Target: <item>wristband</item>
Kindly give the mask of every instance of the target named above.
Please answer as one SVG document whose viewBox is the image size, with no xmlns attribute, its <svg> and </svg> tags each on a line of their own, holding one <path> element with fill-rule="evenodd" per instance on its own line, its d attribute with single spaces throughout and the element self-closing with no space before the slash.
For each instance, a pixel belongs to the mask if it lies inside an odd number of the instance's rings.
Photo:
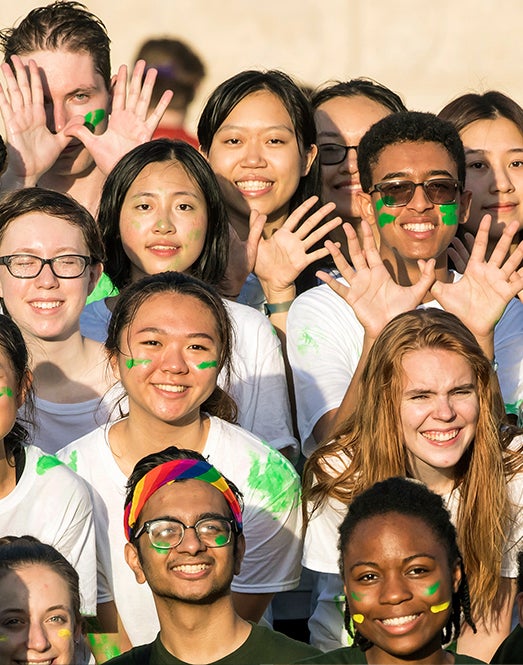
<svg viewBox="0 0 523 665">
<path fill-rule="evenodd" d="M 270 303 L 264 303 L 264 310 L 265 314 L 269 317 L 273 314 L 278 313 L 283 313 L 289 311 L 290 307 L 294 301 L 290 300 L 285 302 L 272 304 Z"/>
</svg>

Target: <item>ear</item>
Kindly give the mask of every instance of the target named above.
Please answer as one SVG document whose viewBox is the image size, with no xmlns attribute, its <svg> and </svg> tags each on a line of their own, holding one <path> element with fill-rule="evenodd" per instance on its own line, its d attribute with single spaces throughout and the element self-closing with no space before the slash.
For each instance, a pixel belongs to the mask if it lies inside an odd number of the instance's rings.
<svg viewBox="0 0 523 665">
<path fill-rule="evenodd" d="M 125 545 L 124 553 L 126 561 L 129 566 L 133 572 L 136 580 L 139 584 L 143 584 L 147 581 L 141 565 L 136 546 L 128 542 Z"/>
<path fill-rule="evenodd" d="M 100 278 L 103 271 L 103 263 L 96 263 L 96 264 L 89 266 L 89 275 L 88 294 L 90 295 L 96 286 Z"/>
<path fill-rule="evenodd" d="M 237 536 L 235 563 L 234 573 L 237 575 L 240 573 L 241 568 L 241 564 L 243 560 L 246 547 L 243 533 Z"/>
<path fill-rule="evenodd" d="M 452 592 L 457 594 L 462 579 L 461 562 L 460 558 L 455 560 L 451 575 L 452 579 Z"/>
<path fill-rule="evenodd" d="M 302 166 L 301 177 L 306 176 L 309 172 L 316 157 L 318 153 L 318 148 L 316 144 L 312 144 L 307 150 L 303 159 L 302 160 Z"/>
<path fill-rule="evenodd" d="M 27 394 L 27 393 L 31 386 L 33 381 L 33 373 L 28 369 L 22 378 L 16 398 L 17 409 L 19 408 L 24 404 Z"/>
<path fill-rule="evenodd" d="M 360 191 L 357 195 L 357 198 L 360 210 L 361 218 L 367 221 L 371 225 L 376 224 L 376 212 L 372 200 L 372 196 L 364 192 Z"/>
<path fill-rule="evenodd" d="M 118 354 L 112 354 L 108 355 L 108 361 L 114 376 L 118 381 L 121 381 L 121 376 L 119 366 L 118 358 Z"/>
<path fill-rule="evenodd" d="M 459 214 L 459 223 L 463 224 L 467 221 L 469 217 L 472 197 L 472 192 L 466 190 L 461 193 L 460 199 Z"/>
</svg>

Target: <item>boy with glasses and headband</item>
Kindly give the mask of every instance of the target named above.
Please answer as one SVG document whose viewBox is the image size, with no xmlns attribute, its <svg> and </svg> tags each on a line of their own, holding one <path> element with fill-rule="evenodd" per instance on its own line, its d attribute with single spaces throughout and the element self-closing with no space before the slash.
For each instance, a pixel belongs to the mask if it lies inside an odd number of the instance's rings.
<svg viewBox="0 0 523 665">
<path fill-rule="evenodd" d="M 233 576 L 239 572 L 246 545 L 243 534 L 242 511 L 242 496 L 238 489 L 198 453 L 171 447 L 161 452 L 147 456 L 138 462 L 128 481 L 124 515 L 124 529 L 128 542 L 125 547 L 126 559 L 139 584 L 147 583 L 152 591 L 160 625 L 160 633 L 153 643 L 137 647 L 109 662 L 113 665 L 202 663 L 226 665 L 236 663 L 287 663 L 320 653 L 313 647 L 244 620 L 234 611 L 230 589 Z"/>
<path fill-rule="evenodd" d="M 523 280 L 516 271 L 523 256 L 520 246 L 508 261 L 504 261 L 517 225 L 508 225 L 493 255 L 485 262 L 485 251 L 490 223 L 488 216 L 482 222 L 468 266 L 462 277 L 448 268 L 447 252 L 459 224 L 468 218 L 471 194 L 464 190 L 465 163 L 463 146 L 455 127 L 429 113 L 403 112 L 390 115 L 379 121 L 363 136 L 358 148 L 358 166 L 362 190 L 359 195 L 362 218 L 362 243 L 349 223 L 344 225 L 353 268 L 333 243 L 326 242 L 343 278 L 336 279 L 324 273 L 318 274 L 326 283 L 301 295 L 291 307 L 288 324 L 288 352 L 293 371 L 297 399 L 298 421 L 303 450 L 307 456 L 334 432 L 352 411 L 360 372 L 375 338 L 394 315 L 421 306 L 438 306 L 456 314 L 473 333 L 496 366 L 505 404 L 512 405 L 523 399 L 523 305 L 513 298 L 521 288 Z M 379 251 L 373 238 L 372 225 L 379 233 Z"/>
</svg>

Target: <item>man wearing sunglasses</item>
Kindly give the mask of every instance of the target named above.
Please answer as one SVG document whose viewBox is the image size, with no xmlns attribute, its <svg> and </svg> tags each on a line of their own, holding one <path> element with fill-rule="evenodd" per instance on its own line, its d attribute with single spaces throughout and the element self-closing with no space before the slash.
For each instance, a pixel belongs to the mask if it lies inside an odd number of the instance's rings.
<svg viewBox="0 0 523 665">
<path fill-rule="evenodd" d="M 509 279 L 521 280 L 515 271 L 523 256 L 522 252 L 505 262 L 510 240 L 518 228 L 509 225 L 499 242 L 497 254 L 486 263 L 485 250 L 490 220 L 484 220 L 476 238 L 475 247 L 463 277 L 449 269 L 447 251 L 459 224 L 468 217 L 471 194 L 464 190 L 465 162 L 463 146 L 454 127 L 428 113 L 404 112 L 388 116 L 375 124 L 364 136 L 359 144 L 358 165 L 362 189 L 360 196 L 363 242 L 361 247 L 353 227 L 345 224 L 352 267 L 333 244 L 327 242 L 343 280 L 321 274 L 326 284 L 306 292 L 295 301 L 289 313 L 287 338 L 289 358 L 293 369 L 300 432 L 304 453 L 308 455 L 339 426 L 352 411 L 357 379 L 373 341 L 385 325 L 396 315 L 421 305 L 441 307 L 457 315 L 473 332 L 489 357 L 495 361 L 506 407 L 514 412 L 523 396 L 523 305 L 512 297 L 518 292 L 517 284 Z M 379 252 L 374 241 L 371 226 L 379 231 Z M 499 318 L 494 339 L 493 325 Z"/>
<path fill-rule="evenodd" d="M 128 482 L 124 518 L 124 529 L 128 542 L 125 547 L 126 559 L 140 585 L 147 582 L 152 591 L 160 625 L 160 633 L 153 643 L 135 648 L 109 662 L 115 665 L 139 664 L 212 663 L 287 663 L 321 653 L 310 646 L 244 620 L 234 611 L 231 594 L 231 583 L 234 575 L 239 572 L 246 545 L 243 534 L 242 511 L 242 496 L 238 489 L 198 453 L 171 447 L 159 453 L 147 456 L 138 462 Z"/>
</svg>

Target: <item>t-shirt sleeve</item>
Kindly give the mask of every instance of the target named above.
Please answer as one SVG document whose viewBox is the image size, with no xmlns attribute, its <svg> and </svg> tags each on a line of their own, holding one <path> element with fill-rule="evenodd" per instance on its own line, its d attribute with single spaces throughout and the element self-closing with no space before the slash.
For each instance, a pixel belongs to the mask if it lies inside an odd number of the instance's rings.
<svg viewBox="0 0 523 665">
<path fill-rule="evenodd" d="M 244 532 L 246 543 L 246 552 L 241 568 L 241 573 L 234 578 L 232 590 L 241 593 L 272 593 L 294 589 L 298 584 L 301 570 L 300 561 L 302 549 L 301 534 L 300 481 L 290 462 L 274 449 L 264 446 L 269 453 L 265 455 L 249 450 L 250 466 L 247 481 L 247 489 L 244 493 Z"/>
<path fill-rule="evenodd" d="M 287 324 L 287 351 L 293 375 L 296 398 L 298 426 L 304 455 L 309 456 L 317 446 L 313 433 L 314 426 L 324 414 L 339 407 L 358 363 L 362 351 L 363 329 L 351 308 L 336 294 L 325 285 L 311 289 L 297 298 L 290 309 Z"/>
</svg>

